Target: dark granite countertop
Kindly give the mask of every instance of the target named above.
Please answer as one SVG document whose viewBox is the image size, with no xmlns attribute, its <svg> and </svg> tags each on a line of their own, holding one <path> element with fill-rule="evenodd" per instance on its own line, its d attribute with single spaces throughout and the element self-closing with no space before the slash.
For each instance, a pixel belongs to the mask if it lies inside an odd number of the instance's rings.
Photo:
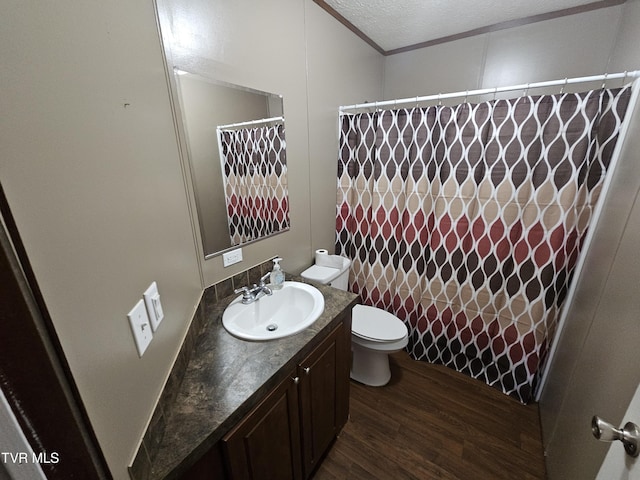
<svg viewBox="0 0 640 480">
<path fill-rule="evenodd" d="M 357 295 L 326 286 L 314 284 L 323 294 L 325 301 L 324 312 L 312 326 L 293 336 L 262 342 L 245 341 L 232 336 L 224 329 L 221 319 L 224 309 L 238 295 L 233 295 L 217 303 L 205 307 L 208 318 L 198 338 L 175 401 L 167 417 L 164 434 L 156 452 L 152 452 L 154 460 L 150 479 L 176 478 L 215 444 L 260 401 L 265 394 L 291 372 L 298 362 L 306 355 L 324 338 L 358 300 Z M 295 276 L 292 280 L 304 281 Z"/>
</svg>

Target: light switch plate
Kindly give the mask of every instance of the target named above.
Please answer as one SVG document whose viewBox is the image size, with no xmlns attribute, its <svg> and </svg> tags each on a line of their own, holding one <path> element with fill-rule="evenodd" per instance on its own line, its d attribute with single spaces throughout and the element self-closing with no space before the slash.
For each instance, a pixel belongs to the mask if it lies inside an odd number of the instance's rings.
<svg viewBox="0 0 640 480">
<path fill-rule="evenodd" d="M 152 339 L 152 332 L 144 301 L 141 299 L 129 313 L 128 316 L 129 321 L 139 355 L 141 358 Z"/>
<path fill-rule="evenodd" d="M 222 257 L 223 259 L 223 267 L 227 267 L 236 263 L 243 261 L 242 251 L 241 247 L 236 249 L 229 252 L 223 253 Z"/>
<path fill-rule="evenodd" d="M 155 332 L 164 317 L 163 311 L 158 290 L 157 283 L 154 281 L 143 294 L 144 301 L 153 332 Z"/>
</svg>

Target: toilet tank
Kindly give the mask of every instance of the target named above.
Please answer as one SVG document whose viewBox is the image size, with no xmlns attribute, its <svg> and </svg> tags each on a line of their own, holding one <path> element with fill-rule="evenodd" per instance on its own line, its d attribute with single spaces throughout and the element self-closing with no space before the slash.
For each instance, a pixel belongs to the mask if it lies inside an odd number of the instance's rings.
<svg viewBox="0 0 640 480">
<path fill-rule="evenodd" d="M 314 281 L 322 284 L 326 284 L 341 290 L 347 291 L 348 287 L 349 268 L 351 263 L 350 259 L 344 257 L 332 256 L 333 258 L 338 257 L 342 262 L 342 266 L 340 269 L 331 267 L 319 265 L 313 265 L 301 273 L 302 277 L 310 281 Z"/>
<path fill-rule="evenodd" d="M 335 288 L 346 291 L 348 290 L 349 268 L 350 264 L 350 260 L 345 258 L 346 262 L 348 262 L 346 266 L 341 271 L 335 279 L 328 284 Z"/>
</svg>

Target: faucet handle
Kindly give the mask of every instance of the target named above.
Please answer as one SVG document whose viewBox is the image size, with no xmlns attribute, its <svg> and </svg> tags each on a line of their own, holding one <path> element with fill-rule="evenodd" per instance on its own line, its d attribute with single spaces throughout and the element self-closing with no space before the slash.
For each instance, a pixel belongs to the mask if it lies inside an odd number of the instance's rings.
<svg viewBox="0 0 640 480">
<path fill-rule="evenodd" d="M 236 294 L 242 294 L 242 299 L 243 303 L 249 301 L 253 299 L 254 293 L 251 287 L 247 286 L 242 287 L 234 290 L 235 295 Z M 256 287 L 254 284 L 254 288 Z"/>
<path fill-rule="evenodd" d="M 237 294 L 242 293 L 242 303 L 247 304 L 252 303 L 255 299 L 255 293 L 254 289 L 257 288 L 254 284 L 253 288 L 248 286 L 244 286 L 233 291 Z"/>
<path fill-rule="evenodd" d="M 269 272 L 267 273 L 261 277 L 259 282 L 259 286 L 263 286 L 266 284 L 266 280 L 270 278 L 271 272 Z"/>
</svg>

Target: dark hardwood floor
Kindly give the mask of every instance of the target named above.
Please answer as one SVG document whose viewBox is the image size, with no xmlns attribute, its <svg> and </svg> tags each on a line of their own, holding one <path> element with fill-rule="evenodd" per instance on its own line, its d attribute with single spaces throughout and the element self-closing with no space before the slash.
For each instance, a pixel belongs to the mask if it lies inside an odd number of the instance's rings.
<svg viewBox="0 0 640 480">
<path fill-rule="evenodd" d="M 380 388 L 365 386 L 352 381 L 350 399 L 350 419 L 314 476 L 314 480 L 347 479 L 351 480 L 450 479 L 479 480 L 500 479 L 537 480 L 545 478 L 545 470 L 538 408 L 537 404 L 525 405 L 480 382 L 445 367 L 412 360 L 405 351 L 391 355 L 392 380 L 387 386 Z"/>
</svg>

